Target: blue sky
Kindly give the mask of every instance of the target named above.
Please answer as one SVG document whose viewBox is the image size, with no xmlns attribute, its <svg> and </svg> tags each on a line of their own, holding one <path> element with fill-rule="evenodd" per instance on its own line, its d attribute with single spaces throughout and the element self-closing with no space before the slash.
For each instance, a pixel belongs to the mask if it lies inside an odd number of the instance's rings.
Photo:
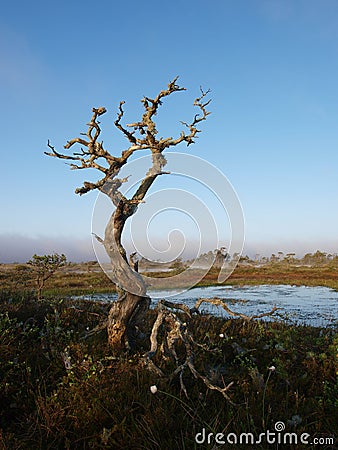
<svg viewBox="0 0 338 450">
<path fill-rule="evenodd" d="M 45 156 L 47 138 L 60 150 L 66 141 L 84 130 L 93 106 L 106 106 L 109 112 L 102 118 L 103 138 L 111 152 L 119 154 L 126 144 L 112 126 L 120 99 L 125 101 L 126 118 L 135 121 L 141 111 L 142 95 L 153 96 L 177 75 L 188 90 L 169 99 L 159 119 L 163 135 L 178 132 L 180 120 L 189 120 L 193 113 L 192 102 L 201 86 L 212 89 L 211 113 L 196 144 L 188 149 L 190 153 L 205 159 L 220 169 L 234 186 L 242 205 L 245 217 L 246 251 L 253 253 L 324 250 L 338 253 L 338 155 L 338 2 L 326 0 L 196 1 L 174 2 L 116 2 L 102 0 L 98 3 L 60 0 L 56 2 L 6 2 L 2 7 L 0 18 L 1 182 L 0 262 L 26 260 L 35 252 L 64 251 L 71 260 L 92 258 L 91 241 L 91 219 L 96 193 L 76 197 L 73 190 L 85 180 L 95 180 L 95 173 L 70 171 L 64 163 Z M 176 150 L 187 151 L 184 145 Z"/>
</svg>

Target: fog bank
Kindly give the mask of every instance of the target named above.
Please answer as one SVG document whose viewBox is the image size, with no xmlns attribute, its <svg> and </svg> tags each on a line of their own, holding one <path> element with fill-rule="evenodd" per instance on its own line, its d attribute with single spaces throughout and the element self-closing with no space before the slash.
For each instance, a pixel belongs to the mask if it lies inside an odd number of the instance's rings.
<svg viewBox="0 0 338 450">
<path fill-rule="evenodd" d="M 84 237 L 58 236 L 49 237 L 45 236 L 32 237 L 11 233 L 0 235 L 0 263 L 25 262 L 31 258 L 33 254 L 65 253 L 68 261 L 77 262 L 92 260 L 96 259 L 95 253 L 93 249 L 91 236 Z M 245 243 L 243 253 L 253 258 L 257 255 L 264 256 L 269 256 L 273 253 L 277 254 L 280 250 L 283 254 L 294 252 L 299 257 L 307 253 L 314 253 L 317 249 L 329 253 L 338 253 L 338 241 L 326 241 L 322 238 L 308 242 L 275 240 L 274 242 L 251 242 Z M 184 254 L 184 258 L 189 258 L 196 255 L 189 255 L 188 252 Z M 213 250 L 204 245 L 202 251 Z M 127 251 L 132 251 L 132 246 L 126 245 Z"/>
</svg>

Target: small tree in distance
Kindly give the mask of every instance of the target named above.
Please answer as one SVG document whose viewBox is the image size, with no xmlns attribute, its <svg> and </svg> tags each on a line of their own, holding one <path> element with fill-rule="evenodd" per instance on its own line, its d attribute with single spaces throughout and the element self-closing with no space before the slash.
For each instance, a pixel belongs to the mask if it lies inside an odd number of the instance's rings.
<svg viewBox="0 0 338 450">
<path fill-rule="evenodd" d="M 66 264 L 66 256 L 63 254 L 60 255 L 56 253 L 53 254 L 41 255 L 34 254 L 31 260 L 26 263 L 31 266 L 31 268 L 35 275 L 35 281 L 37 289 L 37 296 L 39 302 L 41 299 L 41 293 L 46 281 L 55 273 L 58 269 Z"/>
</svg>

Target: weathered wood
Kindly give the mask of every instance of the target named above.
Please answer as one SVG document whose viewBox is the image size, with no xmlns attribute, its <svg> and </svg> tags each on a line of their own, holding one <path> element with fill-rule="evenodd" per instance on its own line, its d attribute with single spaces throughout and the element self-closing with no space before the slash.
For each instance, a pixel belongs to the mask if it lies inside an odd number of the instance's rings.
<svg viewBox="0 0 338 450">
<path fill-rule="evenodd" d="M 150 302 L 150 297 L 143 297 L 126 292 L 118 301 L 114 302 L 109 312 L 107 324 L 108 342 L 113 349 L 117 350 L 121 350 L 125 348 L 127 344 L 132 345 L 131 341 L 134 334 L 132 328 L 132 327 L 136 325 L 139 313 L 142 313 L 149 308 Z"/>
<path fill-rule="evenodd" d="M 176 84 L 178 76 L 173 81 L 169 82 L 167 89 L 161 90 L 155 98 L 144 97 L 141 101 L 144 109 L 141 120 L 127 125 L 121 124 L 124 114 L 124 101 L 120 102 L 117 117 L 114 124 L 123 134 L 129 142 L 129 148 L 122 151 L 119 157 L 114 156 L 104 148 L 103 142 L 99 142 L 101 131 L 98 120 L 100 116 L 106 113 L 106 109 L 102 107 L 92 109 L 93 114 L 86 133 L 68 141 L 64 148 L 69 149 L 78 144 L 82 146 L 80 152 L 73 152 L 72 156 L 58 153 L 48 140 L 49 152 L 44 152 L 49 156 L 69 160 L 71 169 L 80 169 L 93 168 L 103 173 L 103 177 L 96 182 L 86 182 L 74 192 L 81 195 L 96 189 L 108 196 L 116 208 L 106 227 L 104 239 L 97 237 L 104 246 L 112 265 L 113 280 L 117 285 L 119 292 L 118 300 L 113 304 L 108 317 L 108 339 L 111 346 L 117 349 L 123 348 L 125 343 L 132 340 L 133 330 L 151 304 L 146 294 L 146 285 L 142 277 L 137 271 L 137 264 L 128 260 L 126 253 L 121 241 L 125 223 L 137 210 L 138 205 L 143 202 L 147 193 L 157 177 L 166 173 L 163 169 L 167 162 L 162 153 L 165 149 L 172 147 L 184 142 L 189 146 L 200 131 L 197 127 L 198 123 L 205 120 L 210 113 L 206 109 L 210 101 L 203 102 L 209 91 L 205 92 L 201 91 L 201 95 L 194 101 L 194 105 L 199 109 L 200 114 L 196 114 L 190 123 L 181 122 L 189 131 L 182 131 L 178 137 L 159 138 L 154 119 L 165 97 L 186 89 Z M 152 165 L 132 197 L 127 199 L 119 189 L 127 179 L 117 178 L 121 169 L 136 151 L 149 149 L 152 155 Z"/>
<path fill-rule="evenodd" d="M 214 298 L 200 298 L 196 301 L 195 305 L 195 309 L 198 310 L 200 306 L 203 302 L 211 304 L 216 306 L 220 306 L 230 315 L 234 317 L 239 317 L 247 321 L 250 321 L 254 319 L 257 319 L 273 315 L 276 311 L 282 309 L 280 308 L 279 308 L 275 305 L 270 312 L 254 315 L 249 316 L 239 312 L 232 311 L 224 300 L 216 297 Z"/>
</svg>

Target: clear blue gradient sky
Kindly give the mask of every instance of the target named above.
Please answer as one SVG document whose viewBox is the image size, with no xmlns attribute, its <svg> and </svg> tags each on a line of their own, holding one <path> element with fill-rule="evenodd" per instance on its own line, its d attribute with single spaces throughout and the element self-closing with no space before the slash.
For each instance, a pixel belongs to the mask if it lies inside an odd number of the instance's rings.
<svg viewBox="0 0 338 450">
<path fill-rule="evenodd" d="M 68 139 L 85 130 L 92 106 L 106 106 L 109 111 L 102 121 L 106 146 L 118 154 L 125 145 L 112 126 L 120 99 L 125 100 L 126 117 L 133 121 L 141 110 L 140 98 L 144 95 L 153 96 L 177 74 L 188 91 L 168 101 L 163 134 L 177 128 L 178 120 L 189 120 L 193 111 L 190 105 L 201 85 L 212 90 L 212 114 L 204 125 L 199 141 L 187 151 L 209 161 L 221 169 L 232 183 L 242 203 L 246 222 L 246 251 L 263 253 L 296 251 L 302 253 L 319 249 L 331 252 L 338 252 L 338 2 L 334 0 L 278 0 L 154 2 L 70 1 L 20 1 L 3 2 L 0 15 L 1 183 L 0 262 L 26 260 L 35 252 L 64 251 L 71 260 L 91 258 L 91 216 L 96 193 L 78 197 L 73 192 L 85 180 L 95 179 L 95 174 L 83 171 L 70 171 L 63 163 L 45 156 L 47 138 L 59 151 Z"/>
</svg>

